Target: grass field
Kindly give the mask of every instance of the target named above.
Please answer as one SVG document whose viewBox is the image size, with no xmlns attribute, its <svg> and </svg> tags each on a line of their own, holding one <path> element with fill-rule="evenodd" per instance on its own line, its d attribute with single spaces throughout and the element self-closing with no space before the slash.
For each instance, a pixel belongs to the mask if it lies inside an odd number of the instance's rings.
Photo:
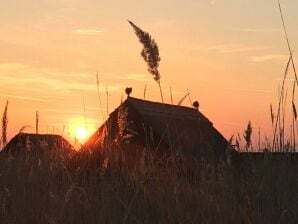
<svg viewBox="0 0 298 224">
<path fill-rule="evenodd" d="M 145 152 L 137 159 L 130 158 L 119 149 L 105 150 L 100 149 L 91 153 L 86 151 L 77 153 L 71 158 L 64 158 L 55 153 L 25 154 L 21 153 L 15 156 L 1 155 L 0 166 L 0 217 L 1 223 L 102 223 L 298 223 L 298 165 L 286 158 L 277 163 L 268 158 L 257 163 L 249 159 L 237 166 L 232 160 L 230 164 L 223 161 L 214 162 L 212 158 L 206 158 L 197 160 L 174 155 L 161 156 L 156 157 L 149 152 Z"/>
</svg>

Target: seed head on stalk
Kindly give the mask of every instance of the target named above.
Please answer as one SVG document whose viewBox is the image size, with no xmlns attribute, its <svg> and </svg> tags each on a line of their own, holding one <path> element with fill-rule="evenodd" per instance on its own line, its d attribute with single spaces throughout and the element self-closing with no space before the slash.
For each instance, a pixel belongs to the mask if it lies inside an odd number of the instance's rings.
<svg viewBox="0 0 298 224">
<path fill-rule="evenodd" d="M 147 63 L 148 69 L 148 70 L 152 76 L 153 75 L 154 80 L 158 83 L 160 91 L 162 101 L 163 103 L 163 98 L 160 81 L 160 76 L 161 78 L 159 71 L 158 72 L 159 63 L 161 59 L 159 55 L 159 50 L 158 46 L 155 41 L 150 35 L 149 33 L 144 31 L 137 26 L 132 22 L 128 20 L 129 24 L 133 27 L 135 33 L 141 43 L 142 43 L 143 47 L 142 52 L 141 50 L 141 55 L 146 63 Z"/>
</svg>

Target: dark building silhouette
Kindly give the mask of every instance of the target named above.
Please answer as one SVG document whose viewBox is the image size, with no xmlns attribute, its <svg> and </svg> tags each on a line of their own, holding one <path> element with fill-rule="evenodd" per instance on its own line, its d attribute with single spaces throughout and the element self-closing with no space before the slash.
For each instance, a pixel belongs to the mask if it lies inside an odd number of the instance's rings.
<svg viewBox="0 0 298 224">
<path fill-rule="evenodd" d="M 46 134 L 35 134 L 23 133 L 19 133 L 11 139 L 7 145 L 2 149 L 1 153 L 14 154 L 25 152 L 31 153 L 48 152 L 60 152 L 64 154 L 66 153 L 67 154 L 75 152 L 75 150 L 73 146 L 66 140 L 61 136 L 60 135 Z"/>
<path fill-rule="evenodd" d="M 107 120 L 90 138 L 83 146 L 83 148 L 92 150 L 100 147 L 118 145 L 125 147 L 134 147 L 142 149 L 154 149 L 158 148 L 162 150 L 191 155 L 210 154 L 217 156 L 224 156 L 227 144 L 227 140 L 214 128 L 212 123 L 197 109 L 188 107 L 174 105 L 154 102 L 128 97 L 123 103 L 110 114 Z"/>
</svg>

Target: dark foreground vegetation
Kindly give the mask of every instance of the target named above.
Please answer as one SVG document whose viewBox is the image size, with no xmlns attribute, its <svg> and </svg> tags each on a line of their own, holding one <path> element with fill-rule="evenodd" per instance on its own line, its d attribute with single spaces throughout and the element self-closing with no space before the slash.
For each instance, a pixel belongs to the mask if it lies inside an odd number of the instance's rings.
<svg viewBox="0 0 298 224">
<path fill-rule="evenodd" d="M 277 162 L 269 156 L 255 163 L 253 158 L 237 159 L 231 158 L 230 162 L 220 161 L 214 162 L 212 158 L 208 158 L 197 160 L 169 154 L 165 155 L 142 152 L 137 159 L 118 149 L 108 151 L 80 152 L 70 157 L 64 157 L 54 151 L 47 153 L 37 153 L 9 155 L 2 153 L 0 159 L 0 223 L 47 223 L 51 224 L 97 223 L 298 223 L 298 165 L 293 158 L 285 157 Z"/>
</svg>

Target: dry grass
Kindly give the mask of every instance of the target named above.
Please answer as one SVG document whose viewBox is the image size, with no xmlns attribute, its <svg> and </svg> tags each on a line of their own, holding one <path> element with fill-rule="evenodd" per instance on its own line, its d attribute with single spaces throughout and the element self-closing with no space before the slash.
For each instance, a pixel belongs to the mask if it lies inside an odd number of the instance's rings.
<svg viewBox="0 0 298 224">
<path fill-rule="evenodd" d="M 77 153 L 72 159 L 63 159 L 54 154 L 30 155 L 22 153 L 14 157 L 1 154 L 0 162 L 0 217 L 1 223 L 166 223 L 298 223 L 298 191 L 297 164 L 289 160 L 276 162 L 267 157 L 262 160 L 236 159 L 230 166 L 222 161 L 214 162 L 212 158 L 208 158 L 197 160 L 175 155 L 164 156 L 160 154 L 156 156 L 144 151 L 137 159 L 134 153 L 116 148 L 112 150 L 100 150 L 92 152 L 85 151 Z"/>
</svg>

